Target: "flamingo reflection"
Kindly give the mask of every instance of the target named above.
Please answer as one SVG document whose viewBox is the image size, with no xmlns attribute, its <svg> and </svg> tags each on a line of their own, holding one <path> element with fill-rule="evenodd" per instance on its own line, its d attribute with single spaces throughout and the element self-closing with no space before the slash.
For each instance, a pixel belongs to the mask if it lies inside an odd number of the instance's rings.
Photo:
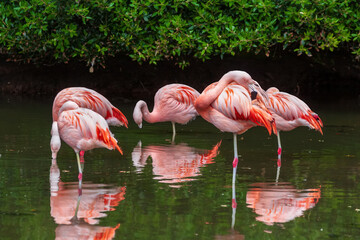
<svg viewBox="0 0 360 240">
<path fill-rule="evenodd" d="M 143 167 L 145 166 L 148 158 L 151 157 L 153 167 L 154 179 L 156 179 L 163 183 L 169 183 L 171 184 L 189 181 L 193 181 L 195 177 L 200 175 L 200 167 L 213 163 L 213 159 L 217 156 L 221 141 L 214 146 L 211 150 L 203 150 L 190 147 L 186 144 L 168 145 L 152 145 L 142 148 L 141 140 L 132 152 L 132 158 L 134 166 L 136 167 L 138 172 L 141 172 Z M 179 185 L 169 185 L 172 187 L 182 187 Z"/>
<path fill-rule="evenodd" d="M 124 194 L 125 196 L 126 187 L 116 187 L 106 184 L 98 184 L 77 182 L 73 182 L 65 183 L 60 181 L 60 172 L 55 160 L 53 160 L 50 170 L 50 180 L 51 194 L 50 199 L 51 215 L 56 223 L 59 224 L 56 230 L 56 239 L 112 239 L 115 235 L 115 230 L 121 226 L 118 224 L 114 227 L 95 226 L 99 223 L 99 218 L 103 218 L 107 216 L 105 212 L 114 211 L 121 201 L 125 199 Z"/>
<path fill-rule="evenodd" d="M 250 189 L 247 194 L 246 201 L 248 207 L 254 209 L 255 213 L 260 215 L 256 217 L 256 221 L 260 221 L 268 225 L 272 225 L 275 223 L 285 223 L 303 215 L 305 211 L 314 207 L 318 202 L 321 196 L 320 188 L 299 190 L 285 182 L 281 183 L 256 183 L 252 184 Z"/>
</svg>

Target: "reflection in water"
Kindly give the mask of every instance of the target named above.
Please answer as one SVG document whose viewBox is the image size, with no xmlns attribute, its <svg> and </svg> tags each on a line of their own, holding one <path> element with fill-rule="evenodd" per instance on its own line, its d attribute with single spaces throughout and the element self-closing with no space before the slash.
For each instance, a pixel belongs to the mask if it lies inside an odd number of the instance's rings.
<svg viewBox="0 0 360 240">
<path fill-rule="evenodd" d="M 247 192 L 246 201 L 248 207 L 254 209 L 255 213 L 259 215 L 255 220 L 263 222 L 268 225 L 272 225 L 275 223 L 284 223 L 303 215 L 304 211 L 314 207 L 318 202 L 321 196 L 320 188 L 314 189 L 299 190 L 287 183 L 255 183 L 251 185 L 252 188 Z"/>
<path fill-rule="evenodd" d="M 51 194 L 50 198 L 51 214 L 58 226 L 56 229 L 56 239 L 112 239 L 115 235 L 116 228 L 119 228 L 120 224 L 114 227 L 94 226 L 99 223 L 99 218 L 107 217 L 105 212 L 114 210 L 124 198 L 126 187 L 115 187 L 105 184 L 99 184 L 75 182 L 65 183 L 60 181 L 60 172 L 55 160 L 53 160 L 50 170 L 50 180 Z"/>
<path fill-rule="evenodd" d="M 157 175 L 153 178 L 159 180 L 163 183 L 176 183 L 195 180 L 193 177 L 200 176 L 200 168 L 207 164 L 213 163 L 213 159 L 217 156 L 221 141 L 212 148 L 213 149 L 207 151 L 190 147 L 185 144 L 159 145 L 152 145 L 141 148 L 141 142 L 133 149 L 132 156 L 133 163 L 139 173 L 145 165 L 148 158 L 150 156 L 152 160 L 153 170 L 154 175 Z M 171 185 L 171 187 L 182 187 L 179 185 Z"/>
</svg>

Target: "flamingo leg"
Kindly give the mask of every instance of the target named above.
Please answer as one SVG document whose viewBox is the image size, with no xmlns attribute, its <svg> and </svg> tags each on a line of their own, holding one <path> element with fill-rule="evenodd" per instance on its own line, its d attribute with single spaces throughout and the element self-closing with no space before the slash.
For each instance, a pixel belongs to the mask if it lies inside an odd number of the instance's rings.
<svg viewBox="0 0 360 240">
<path fill-rule="evenodd" d="M 233 229 L 235 224 L 236 210 L 237 206 L 236 197 L 235 188 L 235 184 L 233 181 L 232 188 L 232 219 L 231 228 Z M 234 172 L 233 173 L 234 175 Z M 234 179 L 234 176 L 233 177 Z"/>
<path fill-rule="evenodd" d="M 281 167 L 281 156 L 282 150 L 280 138 L 280 132 L 279 129 L 277 133 L 278 147 L 278 161 L 277 163 L 278 167 Z"/>
<path fill-rule="evenodd" d="M 232 183 L 234 186 L 236 179 L 236 174 L 238 162 L 238 158 L 237 141 L 237 134 L 235 133 L 233 134 L 234 146 L 234 152 L 233 169 L 233 178 Z"/>
<path fill-rule="evenodd" d="M 80 153 L 76 152 L 77 161 L 79 172 L 78 178 L 79 180 L 80 181 L 82 181 L 82 173 L 83 167 L 80 162 L 80 159 L 79 154 Z M 79 181 L 79 184 L 81 183 Z"/>
<path fill-rule="evenodd" d="M 176 134 L 175 123 L 176 122 L 172 122 L 172 127 L 173 131 L 172 142 L 174 142 Z"/>
</svg>

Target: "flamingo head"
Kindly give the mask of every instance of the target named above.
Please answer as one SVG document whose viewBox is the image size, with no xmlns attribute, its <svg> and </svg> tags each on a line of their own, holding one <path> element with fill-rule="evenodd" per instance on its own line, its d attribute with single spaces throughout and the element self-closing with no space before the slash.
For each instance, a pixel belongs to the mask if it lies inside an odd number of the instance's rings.
<svg viewBox="0 0 360 240">
<path fill-rule="evenodd" d="M 146 104 L 144 101 L 140 100 L 141 101 L 138 101 L 134 109 L 133 114 L 133 116 L 134 122 L 140 127 L 138 128 L 142 128 L 142 123 L 143 117 L 142 108 L 147 105 Z"/>
</svg>

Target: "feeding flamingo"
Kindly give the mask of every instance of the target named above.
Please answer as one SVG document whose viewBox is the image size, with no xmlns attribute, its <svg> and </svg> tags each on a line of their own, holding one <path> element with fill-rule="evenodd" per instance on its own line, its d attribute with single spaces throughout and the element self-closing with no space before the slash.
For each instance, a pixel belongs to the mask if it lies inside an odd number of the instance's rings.
<svg viewBox="0 0 360 240">
<path fill-rule="evenodd" d="M 268 94 L 270 107 L 269 109 L 275 119 L 277 131 L 278 147 L 278 166 L 281 167 L 281 153 L 282 151 L 279 132 L 282 131 L 288 131 L 292 130 L 297 127 L 302 126 L 306 126 L 310 128 L 318 131 L 323 134 L 322 130 L 323 124 L 319 116 L 310 109 L 307 104 L 295 96 L 284 92 L 280 92 L 277 88 L 271 87 L 265 92 Z"/>
<path fill-rule="evenodd" d="M 116 140 L 110 131 L 107 123 L 103 117 L 97 113 L 89 109 L 81 108 L 75 103 L 71 101 L 67 101 L 59 110 L 60 114 L 55 128 L 59 133 L 59 137 L 71 147 L 73 148 L 76 154 L 79 171 L 79 180 L 82 180 L 82 173 L 83 167 L 81 166 L 79 154 L 80 151 L 86 151 L 94 148 L 98 148 L 117 149 L 122 155 L 122 151 L 118 145 Z"/>
<path fill-rule="evenodd" d="M 141 129 L 143 118 L 147 123 L 164 122 L 170 121 L 172 123 L 173 133 L 173 137 L 173 142 L 176 134 L 175 123 L 184 124 L 195 118 L 198 114 L 196 110 L 193 105 L 195 100 L 200 94 L 198 91 L 186 85 L 182 84 L 169 84 L 159 89 L 156 93 L 154 99 L 154 107 L 152 112 L 150 112 L 146 103 L 142 100 L 138 101 L 134 109 L 133 116 L 135 122 Z"/>
<path fill-rule="evenodd" d="M 274 119 L 264 106 L 264 101 L 266 101 L 266 95 L 257 82 L 253 80 L 249 74 L 243 71 L 230 71 L 224 75 L 218 82 L 213 83 L 206 88 L 196 100 L 194 105 L 199 114 L 206 120 L 222 131 L 233 133 L 234 145 L 233 178 L 233 185 L 235 181 L 236 170 L 238 161 L 237 142 L 237 134 L 241 134 L 253 127 L 258 125 L 266 127 L 270 135 L 273 130 L 276 134 L 276 128 Z M 251 99 L 253 96 L 257 98 L 253 102 Z"/>
<path fill-rule="evenodd" d="M 51 134 L 52 136 L 50 144 L 52 152 L 52 158 L 55 159 L 59 150 L 61 146 L 61 143 L 58 131 L 56 130 L 57 126 L 57 121 L 59 117 L 60 113 L 59 111 L 63 105 L 66 101 L 71 101 L 75 103 L 80 107 L 90 109 L 99 114 L 106 120 L 109 125 L 114 126 L 123 126 L 127 127 L 128 123 L 127 119 L 122 112 L 111 104 L 104 96 L 97 92 L 93 90 L 87 88 L 81 87 L 72 87 L 64 89 L 58 93 L 54 100 L 53 105 L 52 113 L 53 119 Z M 83 153 L 81 151 L 81 156 Z"/>
</svg>

